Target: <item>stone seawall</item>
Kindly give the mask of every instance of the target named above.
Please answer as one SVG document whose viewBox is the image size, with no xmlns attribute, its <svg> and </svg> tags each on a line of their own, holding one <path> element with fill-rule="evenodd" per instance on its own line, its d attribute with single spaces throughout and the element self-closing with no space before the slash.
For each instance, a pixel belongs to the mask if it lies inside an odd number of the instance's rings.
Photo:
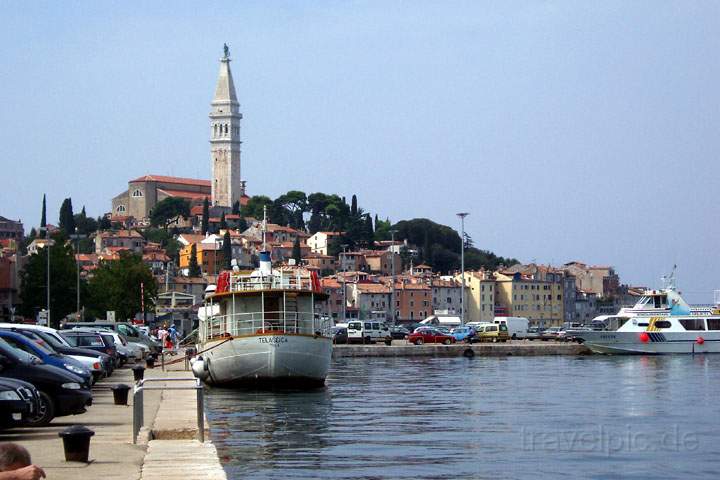
<svg viewBox="0 0 720 480">
<path fill-rule="evenodd" d="M 577 343 L 523 342 L 509 342 L 505 343 L 457 344 L 452 345 L 428 344 L 418 346 L 409 344 L 404 344 L 388 346 L 382 344 L 370 345 L 336 345 L 333 350 L 333 358 L 358 357 L 400 357 L 423 356 L 446 357 L 469 356 L 530 356 L 553 355 L 587 355 L 592 353 L 587 347 Z"/>
</svg>

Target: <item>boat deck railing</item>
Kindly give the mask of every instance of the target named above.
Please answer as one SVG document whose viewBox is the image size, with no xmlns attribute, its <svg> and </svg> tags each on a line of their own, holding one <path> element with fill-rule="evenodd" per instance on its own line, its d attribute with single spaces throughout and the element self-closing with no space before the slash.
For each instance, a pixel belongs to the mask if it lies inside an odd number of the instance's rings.
<svg viewBox="0 0 720 480">
<path fill-rule="evenodd" d="M 282 333 L 316 335 L 327 335 L 332 325 L 332 321 L 327 318 L 322 318 L 318 314 L 307 312 L 269 311 L 263 312 L 241 313 L 214 316 L 200 323 L 199 332 L 199 338 L 203 341 L 218 338 L 269 333 Z"/>
<path fill-rule="evenodd" d="M 312 278 L 297 275 L 275 274 L 270 275 L 231 275 L 229 279 L 229 291 L 234 292 L 250 291 L 269 290 L 273 289 L 278 290 L 301 290 L 308 291 L 313 290 Z"/>
</svg>

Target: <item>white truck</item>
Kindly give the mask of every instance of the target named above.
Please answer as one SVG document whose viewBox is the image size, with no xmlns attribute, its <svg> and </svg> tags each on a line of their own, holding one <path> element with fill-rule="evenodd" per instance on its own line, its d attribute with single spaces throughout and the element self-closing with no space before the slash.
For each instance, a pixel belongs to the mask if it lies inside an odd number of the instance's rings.
<svg viewBox="0 0 720 480">
<path fill-rule="evenodd" d="M 527 337 L 529 321 L 526 317 L 495 317 L 492 323 L 500 324 L 502 323 L 506 324 L 509 338 L 514 339 L 522 339 Z"/>
<path fill-rule="evenodd" d="M 348 343 L 361 343 L 366 344 L 370 343 L 383 342 L 389 346 L 392 340 L 388 326 L 382 322 L 375 320 L 352 320 L 347 323 L 348 339 Z M 341 326 L 340 323 L 335 326 Z"/>
</svg>

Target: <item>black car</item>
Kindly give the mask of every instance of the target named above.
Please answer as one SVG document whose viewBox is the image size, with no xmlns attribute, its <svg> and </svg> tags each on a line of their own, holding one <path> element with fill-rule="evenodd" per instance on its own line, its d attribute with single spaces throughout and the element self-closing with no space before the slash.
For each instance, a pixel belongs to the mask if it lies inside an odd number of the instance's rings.
<svg viewBox="0 0 720 480">
<path fill-rule="evenodd" d="M 343 327 L 332 327 L 331 332 L 334 344 L 348 344 L 348 335 L 347 328 Z"/>
<path fill-rule="evenodd" d="M 404 327 L 400 326 L 394 326 L 390 328 L 390 331 L 392 339 L 397 339 L 399 340 L 407 338 L 407 337 L 411 332 L 411 331 Z"/>
<path fill-rule="evenodd" d="M 0 427 L 7 426 L 12 426 L 22 424 L 23 420 L 33 416 L 39 411 L 39 393 L 33 385 L 25 381 L 4 377 L 0 377 Z"/>
<path fill-rule="evenodd" d="M 33 384 L 39 392 L 39 408 L 36 414 L 27 418 L 26 424 L 33 426 L 39 426 L 46 425 L 55 417 L 84 413 L 87 406 L 92 405 L 92 394 L 89 388 L 83 387 L 81 378 L 71 373 L 59 368 L 44 364 L 38 358 L 13 348 L 0 338 L 0 376 L 27 381 Z"/>
</svg>

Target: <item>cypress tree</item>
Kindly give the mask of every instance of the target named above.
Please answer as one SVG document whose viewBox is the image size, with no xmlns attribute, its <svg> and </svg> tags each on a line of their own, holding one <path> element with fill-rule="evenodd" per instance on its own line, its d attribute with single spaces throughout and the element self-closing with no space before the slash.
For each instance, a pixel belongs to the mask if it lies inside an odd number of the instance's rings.
<svg viewBox="0 0 720 480">
<path fill-rule="evenodd" d="M 301 261 L 301 251 L 300 246 L 299 237 L 295 237 L 295 238 L 292 251 L 292 257 L 295 261 L 295 265 L 299 265 Z"/>
<path fill-rule="evenodd" d="M 203 235 L 207 235 L 209 228 L 209 202 L 207 197 L 205 197 L 203 204 L 202 218 L 201 229 Z"/>
<path fill-rule="evenodd" d="M 231 269 L 232 252 L 230 232 L 226 230 L 223 239 L 223 243 L 222 248 L 224 260 L 225 268 L 227 269 Z"/>
<path fill-rule="evenodd" d="M 357 198 L 355 194 L 353 194 L 351 200 L 351 216 L 356 216 L 358 212 L 357 203 Z"/>
<path fill-rule="evenodd" d="M 62 231 L 64 231 L 67 236 L 74 234 L 75 230 L 75 223 L 73 211 L 71 198 L 65 198 L 60 208 L 59 217 L 59 226 Z"/>
<path fill-rule="evenodd" d="M 227 229 L 227 225 L 226 221 L 225 214 L 226 213 L 222 212 L 220 222 L 220 227 L 218 227 L 222 230 L 226 230 Z"/>
<path fill-rule="evenodd" d="M 197 260 L 197 244 L 193 244 L 191 247 L 190 259 L 189 264 L 189 271 L 188 275 L 191 277 L 199 277 L 201 274 L 201 270 Z"/>
<path fill-rule="evenodd" d="M 40 227 L 42 228 L 46 227 L 47 223 L 46 218 L 46 196 L 47 195 L 43 194 L 42 208 L 41 217 Z"/>
</svg>

